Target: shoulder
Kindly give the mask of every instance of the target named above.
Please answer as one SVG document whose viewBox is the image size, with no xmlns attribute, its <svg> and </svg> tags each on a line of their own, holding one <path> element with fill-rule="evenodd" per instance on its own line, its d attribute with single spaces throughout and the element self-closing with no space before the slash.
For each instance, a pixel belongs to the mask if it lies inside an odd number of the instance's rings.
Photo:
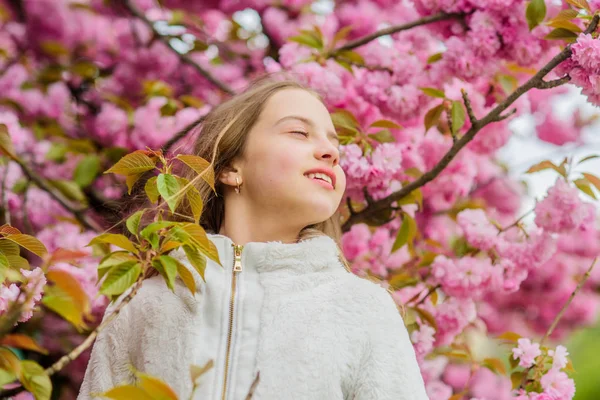
<svg viewBox="0 0 600 400">
<path fill-rule="evenodd" d="M 389 291 L 377 283 L 348 272 L 347 274 L 343 274 L 339 282 L 339 292 L 340 300 L 345 303 L 348 307 L 352 307 L 357 316 L 370 323 L 379 323 L 386 320 L 391 320 L 396 323 L 400 322 L 403 324 L 401 315 L 398 307 Z"/>
</svg>

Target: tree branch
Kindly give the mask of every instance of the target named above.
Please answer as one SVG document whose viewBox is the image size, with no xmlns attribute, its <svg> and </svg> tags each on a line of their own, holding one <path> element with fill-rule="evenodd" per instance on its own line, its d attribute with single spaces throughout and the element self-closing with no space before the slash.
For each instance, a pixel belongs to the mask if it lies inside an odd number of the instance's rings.
<svg viewBox="0 0 600 400">
<path fill-rule="evenodd" d="M 14 156 L 9 157 L 20 166 L 25 175 L 40 188 L 45 191 L 64 208 L 75 216 L 75 217 L 85 228 L 99 232 L 103 231 L 102 227 L 96 222 L 88 216 L 86 214 L 87 208 L 74 204 L 59 192 L 50 186 L 50 184 L 34 171 L 22 160 L 18 157 Z"/>
<path fill-rule="evenodd" d="M 184 63 L 189 65 L 192 67 L 209 81 L 223 91 L 231 95 L 235 94 L 235 91 L 226 84 L 217 79 L 208 71 L 199 65 L 188 56 L 177 51 L 171 44 L 168 38 L 165 37 L 158 32 L 151 21 L 147 19 L 143 12 L 136 8 L 130 0 L 124 0 L 122 4 L 132 14 L 139 19 L 152 31 L 156 38 L 162 42 L 169 49 Z"/>
<path fill-rule="evenodd" d="M 379 37 L 411 29 L 415 27 L 439 21 L 453 19 L 453 18 L 462 19 L 465 14 L 461 13 L 440 13 L 434 15 L 428 16 L 405 24 L 389 27 L 349 42 L 333 50 L 332 54 L 347 50 L 350 50 L 361 46 Z"/>
<path fill-rule="evenodd" d="M 184 137 L 196 127 L 201 124 L 204 120 L 206 116 L 202 116 L 186 126 L 178 132 L 164 144 L 161 148 L 164 154 L 168 153 L 168 152 L 174 144 Z"/>
<path fill-rule="evenodd" d="M 457 155 L 459 151 L 469 143 L 481 129 L 490 123 L 504 119 L 513 114 L 514 110 L 505 115 L 500 115 L 522 95 L 532 88 L 536 87 L 549 72 L 558 65 L 570 57 L 572 52 L 570 44 L 559 53 L 523 85 L 519 87 L 485 116 L 479 120 L 477 125 L 473 126 L 457 141 L 452 146 L 449 150 L 433 168 L 405 186 L 398 191 L 382 199 L 376 201 L 369 205 L 364 209 L 349 217 L 344 223 L 342 227 L 343 232 L 347 232 L 354 224 L 367 221 L 370 217 L 387 208 L 394 202 L 400 200 L 408 195 L 414 190 L 423 186 L 437 177 Z M 595 15 L 584 33 L 588 33 L 594 31 L 598 25 L 600 19 L 600 15 Z"/>
<path fill-rule="evenodd" d="M 550 81 L 547 81 L 541 80 L 535 87 L 539 89 L 548 89 L 556 87 L 564 84 L 569 82 L 572 78 L 568 75 L 564 76 L 564 77 Z"/>
</svg>

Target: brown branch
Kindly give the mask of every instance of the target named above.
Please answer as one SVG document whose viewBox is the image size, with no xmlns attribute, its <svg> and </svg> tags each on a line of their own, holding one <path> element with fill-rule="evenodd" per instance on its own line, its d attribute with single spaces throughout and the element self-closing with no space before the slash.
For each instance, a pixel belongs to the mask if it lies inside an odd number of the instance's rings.
<svg viewBox="0 0 600 400">
<path fill-rule="evenodd" d="M 581 280 L 564 305 L 556 316 L 548 330 L 543 337 L 540 342 L 540 347 L 543 346 L 544 342 L 548 339 L 556 327 L 563 315 L 570 305 L 574 298 L 581 289 L 587 280 L 589 278 L 598 258 L 596 257 L 584 275 Z"/>
<path fill-rule="evenodd" d="M 541 80 L 535 87 L 539 89 L 548 89 L 556 87 L 564 84 L 569 82 L 572 78 L 568 75 L 564 76 L 564 77 L 550 81 L 547 81 Z"/>
<path fill-rule="evenodd" d="M 519 87 L 485 116 L 476 125 L 471 127 L 449 150 L 433 168 L 405 186 L 398 191 L 382 199 L 376 201 L 357 213 L 349 217 L 344 223 L 342 228 L 343 232 L 347 232 L 354 224 L 368 221 L 370 217 L 387 208 L 394 202 L 400 200 L 408 195 L 414 190 L 423 186 L 437 177 L 466 145 L 470 142 L 481 129 L 492 122 L 500 120 L 512 115 L 515 111 L 511 111 L 508 115 L 500 115 L 522 95 L 529 90 L 537 85 L 551 70 L 571 56 L 571 43 L 566 48 L 559 53 L 523 85 Z M 600 19 L 600 15 L 595 15 L 584 33 L 588 33 L 594 31 L 598 25 Z"/>
<path fill-rule="evenodd" d="M 186 126 L 178 132 L 164 144 L 161 148 L 164 154 L 168 153 L 172 146 L 177 142 L 184 137 L 196 127 L 201 124 L 204 120 L 206 116 L 202 116 Z"/>
<path fill-rule="evenodd" d="M 48 182 L 34 171 L 22 160 L 20 158 L 13 155 L 8 156 L 19 165 L 24 173 L 24 174 L 40 188 L 45 191 L 64 208 L 74 215 L 77 220 L 86 228 L 99 232 L 103 231 L 102 227 L 95 221 L 85 214 L 87 208 L 77 204 L 73 204 L 70 200 L 65 197 L 59 192 L 50 186 Z"/>
<path fill-rule="evenodd" d="M 461 13 L 441 13 L 429 16 L 404 24 L 392 26 L 375 32 L 360 38 L 350 41 L 343 45 L 333 50 L 331 54 L 334 54 L 342 51 L 349 50 L 359 47 L 379 37 L 396 33 L 402 31 L 411 29 L 415 27 L 431 23 L 454 18 L 462 19 L 465 14 Z"/>
<path fill-rule="evenodd" d="M 252 384 L 246 397 L 246 400 L 251 400 L 254 394 L 256 388 L 259 382 L 260 371 L 258 371 L 254 380 Z"/>
<path fill-rule="evenodd" d="M 574 298 L 581 289 L 591 274 L 591 272 L 595 265 L 598 258 L 597 256 L 592 262 L 592 263 L 568 299 L 554 319 L 551 325 L 539 343 L 539 347 L 543 347 L 544 343 L 550 336 L 556 327 L 558 323 L 570 305 Z M 531 370 L 536 367 L 537 364 L 535 364 L 523 371 L 523 376 L 521 380 L 520 388 L 524 388 L 527 382 L 527 378 Z"/>
<path fill-rule="evenodd" d="M 209 81 L 223 91 L 231 95 L 235 94 L 235 91 L 226 84 L 217 79 L 208 71 L 199 65 L 188 56 L 177 51 L 170 43 L 169 39 L 160 34 L 155 28 L 152 22 L 129 0 L 124 0 L 123 5 L 128 11 L 143 22 L 153 33 L 154 36 L 159 40 L 178 57 L 182 62 L 191 66 L 192 67 Z"/>
<path fill-rule="evenodd" d="M 467 92 L 463 89 L 461 89 L 461 92 L 466 109 L 472 126 L 476 126 L 478 123 L 478 121 L 475 115 L 469 98 Z"/>
</svg>

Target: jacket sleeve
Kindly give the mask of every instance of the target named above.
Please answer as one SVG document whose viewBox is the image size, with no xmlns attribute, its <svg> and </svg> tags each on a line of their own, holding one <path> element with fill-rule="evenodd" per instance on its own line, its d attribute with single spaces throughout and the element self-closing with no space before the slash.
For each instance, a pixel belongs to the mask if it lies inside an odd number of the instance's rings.
<svg viewBox="0 0 600 400">
<path fill-rule="evenodd" d="M 129 354 L 131 348 L 130 340 L 136 336 L 133 330 L 134 323 L 131 319 L 132 315 L 131 309 L 136 298 L 134 297 L 130 303 L 126 304 L 115 318 L 98 335 L 93 346 L 91 355 L 77 399 L 82 400 L 94 399 L 98 395 L 118 385 L 134 383 L 134 376 L 129 367 L 130 363 Z M 107 307 L 103 317 L 103 321 L 110 315 L 128 291 Z"/>
<path fill-rule="evenodd" d="M 417 362 L 415 353 L 406 328 L 394 301 L 385 289 L 377 286 L 377 292 L 373 298 L 377 300 L 370 306 L 374 307 L 372 311 L 368 337 L 363 342 L 360 365 L 356 375 L 355 387 L 353 400 L 428 400 L 419 366 Z"/>
</svg>

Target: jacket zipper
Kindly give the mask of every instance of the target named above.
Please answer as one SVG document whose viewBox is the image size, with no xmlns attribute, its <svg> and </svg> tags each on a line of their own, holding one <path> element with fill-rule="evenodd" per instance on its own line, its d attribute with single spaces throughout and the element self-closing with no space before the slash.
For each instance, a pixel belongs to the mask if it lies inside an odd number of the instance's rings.
<svg viewBox="0 0 600 400">
<path fill-rule="evenodd" d="M 229 326 L 228 331 L 226 353 L 224 377 L 222 395 L 222 400 L 226 400 L 227 396 L 227 392 L 228 376 L 232 334 L 234 313 L 235 297 L 237 274 L 238 272 L 242 272 L 241 255 L 243 249 L 243 245 L 232 244 L 234 251 L 234 261 L 232 270 L 231 293 L 229 311 Z"/>
</svg>

